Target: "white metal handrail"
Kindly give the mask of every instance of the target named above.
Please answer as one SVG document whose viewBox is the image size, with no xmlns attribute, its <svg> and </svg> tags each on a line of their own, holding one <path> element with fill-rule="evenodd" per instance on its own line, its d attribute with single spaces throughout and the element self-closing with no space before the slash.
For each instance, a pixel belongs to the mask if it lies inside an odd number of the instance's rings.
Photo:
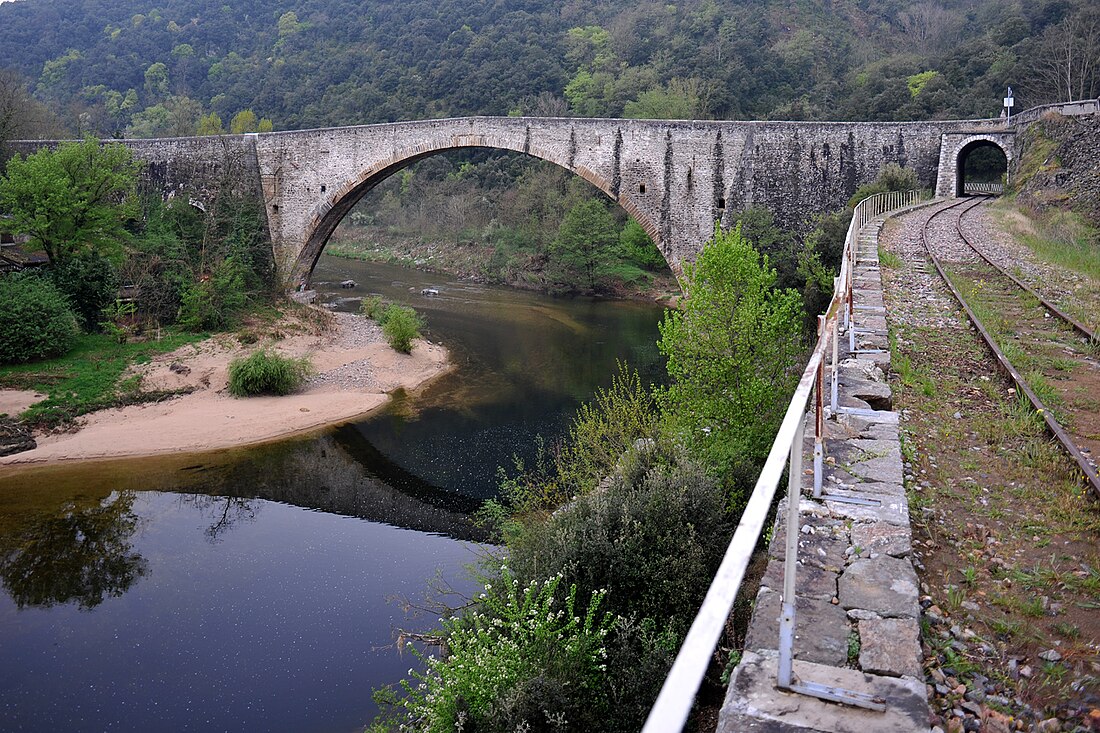
<svg viewBox="0 0 1100 733">
<path fill-rule="evenodd" d="M 819 493 L 821 468 L 820 453 L 823 407 L 822 389 L 826 350 L 832 345 L 832 414 L 836 413 L 837 377 L 837 336 L 842 315 L 854 349 L 854 335 L 852 290 L 860 230 L 871 220 L 883 214 L 916 204 L 923 197 L 920 191 L 877 193 L 856 205 L 847 233 L 840 273 L 834 282 L 834 293 L 825 315 L 820 317 L 819 338 L 799 381 L 760 475 L 709 589 L 643 728 L 643 733 L 669 733 L 681 731 L 689 715 L 697 692 L 730 613 L 788 461 L 792 464 L 789 487 L 791 497 L 800 491 L 803 426 L 811 395 L 816 393 L 817 415 L 815 434 L 815 493 Z M 789 527 L 788 539 L 793 538 Z"/>
</svg>

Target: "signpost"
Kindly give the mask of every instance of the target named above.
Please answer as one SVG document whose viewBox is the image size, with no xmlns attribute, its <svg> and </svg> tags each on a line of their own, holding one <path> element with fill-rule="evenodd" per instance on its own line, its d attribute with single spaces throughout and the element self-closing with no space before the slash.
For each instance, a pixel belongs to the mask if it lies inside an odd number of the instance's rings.
<svg viewBox="0 0 1100 733">
<path fill-rule="evenodd" d="M 1014 102 L 1011 86 L 1009 86 L 1007 90 L 1007 94 L 1003 101 L 1003 105 L 1006 111 L 1006 119 L 1011 120 L 1012 109 Z"/>
</svg>

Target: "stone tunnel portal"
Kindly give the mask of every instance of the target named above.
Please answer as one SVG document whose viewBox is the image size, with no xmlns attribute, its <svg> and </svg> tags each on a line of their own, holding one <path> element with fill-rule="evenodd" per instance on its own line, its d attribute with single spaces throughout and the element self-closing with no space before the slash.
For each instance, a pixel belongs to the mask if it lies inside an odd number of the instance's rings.
<svg viewBox="0 0 1100 733">
<path fill-rule="evenodd" d="M 1008 159 L 1006 151 L 997 143 L 988 139 L 978 139 L 964 145 L 959 151 L 956 164 L 955 197 L 977 194 L 1001 193 L 1008 169 Z"/>
</svg>

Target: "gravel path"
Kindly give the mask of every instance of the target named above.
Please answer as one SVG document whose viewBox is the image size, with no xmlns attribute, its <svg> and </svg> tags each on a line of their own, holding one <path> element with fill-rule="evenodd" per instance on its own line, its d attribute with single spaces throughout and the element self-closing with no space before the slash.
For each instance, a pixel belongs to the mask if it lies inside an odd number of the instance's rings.
<svg viewBox="0 0 1100 733">
<path fill-rule="evenodd" d="M 384 386 L 377 378 L 369 359 L 363 359 L 314 375 L 309 381 L 306 387 L 335 385 L 345 390 L 368 391 L 384 391 Z M 385 338 L 379 325 L 373 320 L 352 313 L 336 312 L 332 314 L 336 322 L 337 334 L 332 343 L 340 348 L 350 350 L 360 349 L 376 344 L 385 344 Z"/>
</svg>

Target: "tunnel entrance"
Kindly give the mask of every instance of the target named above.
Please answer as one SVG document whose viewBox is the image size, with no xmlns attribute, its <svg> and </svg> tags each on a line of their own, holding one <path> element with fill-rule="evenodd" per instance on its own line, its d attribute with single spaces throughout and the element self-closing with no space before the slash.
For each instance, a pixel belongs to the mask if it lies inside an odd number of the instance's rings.
<svg viewBox="0 0 1100 733">
<path fill-rule="evenodd" d="M 1008 168 L 1007 154 L 1001 146 L 989 140 L 976 140 L 964 146 L 959 152 L 956 165 L 956 176 L 955 197 L 974 195 L 1000 195 L 1003 191 Z"/>
</svg>

